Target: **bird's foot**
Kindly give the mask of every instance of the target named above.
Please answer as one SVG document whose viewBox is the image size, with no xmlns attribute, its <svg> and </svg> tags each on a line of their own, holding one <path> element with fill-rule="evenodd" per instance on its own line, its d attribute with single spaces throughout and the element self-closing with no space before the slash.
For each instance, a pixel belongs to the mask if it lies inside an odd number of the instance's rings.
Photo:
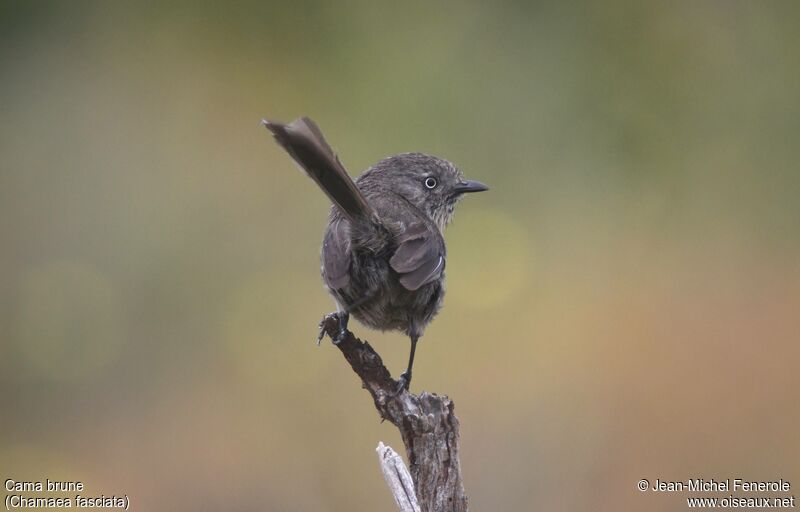
<svg viewBox="0 0 800 512">
<path fill-rule="evenodd" d="M 330 336 L 334 345 L 340 344 L 347 336 L 349 332 L 347 328 L 349 317 L 349 313 L 343 312 L 335 312 L 328 315 L 335 317 L 338 323 L 338 331 L 335 336 Z M 319 346 L 326 333 L 325 320 L 320 325 L 320 329 L 317 340 L 317 345 Z"/>
<path fill-rule="evenodd" d="M 397 381 L 397 386 L 395 390 L 395 394 L 397 395 L 401 394 L 404 390 L 408 392 L 411 380 L 411 376 L 412 376 L 410 372 L 403 372 L 399 377 Z"/>
</svg>

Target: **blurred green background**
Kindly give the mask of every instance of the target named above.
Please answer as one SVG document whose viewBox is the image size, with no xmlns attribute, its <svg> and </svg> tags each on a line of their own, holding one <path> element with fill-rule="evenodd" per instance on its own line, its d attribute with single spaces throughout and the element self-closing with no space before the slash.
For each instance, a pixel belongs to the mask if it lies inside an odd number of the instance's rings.
<svg viewBox="0 0 800 512">
<path fill-rule="evenodd" d="M 396 429 L 380 422 L 370 400 L 335 348 L 313 345 L 320 316 L 334 308 L 318 277 L 318 254 L 329 203 L 258 125 L 263 116 L 287 121 L 304 114 L 317 119 L 353 176 L 388 154 L 421 150 L 453 160 L 469 177 L 491 184 L 492 191 L 463 200 L 449 229 L 448 292 L 444 309 L 421 341 L 413 387 L 451 395 L 462 424 L 462 466 L 473 510 L 683 510 L 686 494 L 639 493 L 638 479 L 735 478 L 800 480 L 800 371 L 800 3 L 732 1 L 541 3 L 313 1 L 232 3 L 2 2 L 0 12 L 0 476 L 17 480 L 84 480 L 89 495 L 128 493 L 133 510 L 394 510 L 373 450 L 380 439 L 403 451 Z M 396 375 L 405 363 L 409 343 L 401 335 L 375 333 L 355 323 L 354 331 L 374 344 Z"/>
</svg>

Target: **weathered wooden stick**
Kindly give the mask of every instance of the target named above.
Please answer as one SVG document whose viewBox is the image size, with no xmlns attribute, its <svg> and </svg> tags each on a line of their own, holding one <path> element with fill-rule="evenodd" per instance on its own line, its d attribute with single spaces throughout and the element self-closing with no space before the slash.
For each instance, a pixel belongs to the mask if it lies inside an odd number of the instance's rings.
<svg viewBox="0 0 800 512">
<path fill-rule="evenodd" d="M 363 386 L 371 395 L 375 406 L 382 419 L 388 420 L 398 428 L 405 446 L 412 480 L 421 512 L 468 512 L 468 501 L 463 487 L 459 457 L 459 422 L 454 413 L 454 404 L 448 397 L 424 392 L 417 395 L 404 391 L 396 394 L 398 383 L 393 379 L 375 350 L 367 343 L 360 340 L 348 331 L 346 336 L 337 346 L 361 380 Z M 334 315 L 328 315 L 321 321 L 320 328 L 332 338 L 338 333 L 338 318 Z"/>
<path fill-rule="evenodd" d="M 409 472 L 403 460 L 391 447 L 385 446 L 381 441 L 376 450 L 384 477 L 392 493 L 400 512 L 421 512 L 414 489 L 413 481 Z"/>
</svg>

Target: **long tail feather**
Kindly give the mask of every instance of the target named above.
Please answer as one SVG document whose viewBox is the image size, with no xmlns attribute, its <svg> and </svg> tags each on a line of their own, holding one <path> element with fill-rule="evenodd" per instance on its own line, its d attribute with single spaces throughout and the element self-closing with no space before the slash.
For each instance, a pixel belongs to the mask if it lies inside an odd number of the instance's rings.
<svg viewBox="0 0 800 512">
<path fill-rule="evenodd" d="M 319 127 L 310 118 L 302 117 L 288 124 L 265 120 L 262 122 L 277 141 L 299 165 L 320 187 L 340 210 L 351 219 L 372 215 L 373 210 L 348 174 L 336 155 L 326 141 Z"/>
</svg>

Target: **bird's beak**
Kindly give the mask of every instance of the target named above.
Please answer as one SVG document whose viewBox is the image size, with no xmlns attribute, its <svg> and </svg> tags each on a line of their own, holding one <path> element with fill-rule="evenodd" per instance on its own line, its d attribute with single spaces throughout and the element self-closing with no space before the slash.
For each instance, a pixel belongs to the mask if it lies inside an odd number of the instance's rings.
<svg viewBox="0 0 800 512">
<path fill-rule="evenodd" d="M 472 180 L 468 180 L 460 183 L 455 186 L 455 194 L 458 195 L 465 193 L 469 193 L 478 192 L 489 190 L 489 187 L 482 183 L 477 181 Z"/>
</svg>

